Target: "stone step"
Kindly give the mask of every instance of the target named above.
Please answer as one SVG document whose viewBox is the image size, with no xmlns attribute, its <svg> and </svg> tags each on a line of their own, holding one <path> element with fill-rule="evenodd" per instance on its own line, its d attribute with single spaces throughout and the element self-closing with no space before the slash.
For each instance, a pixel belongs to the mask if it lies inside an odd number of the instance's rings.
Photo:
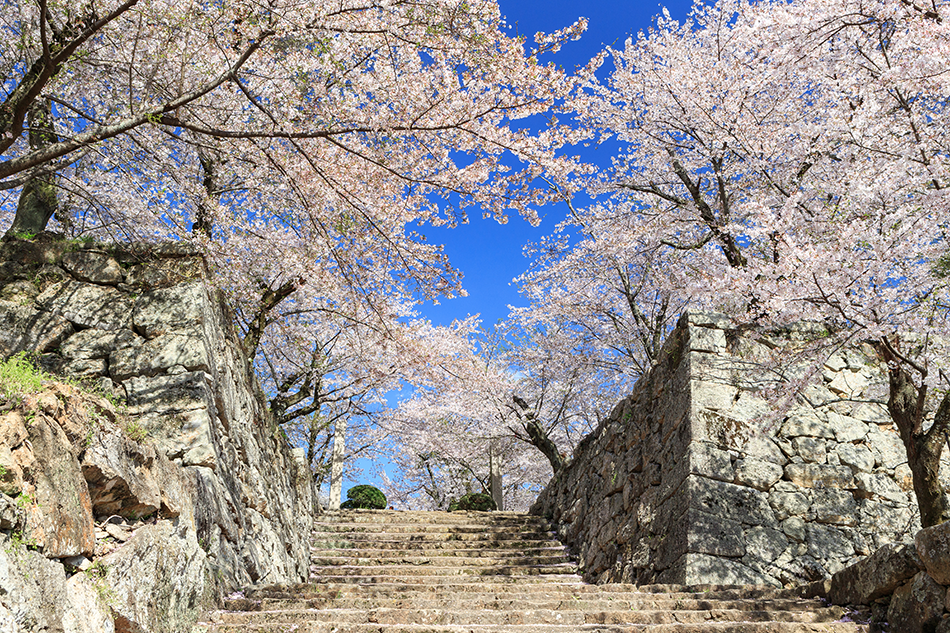
<svg viewBox="0 0 950 633">
<path fill-rule="evenodd" d="M 253 625 L 272 624 L 299 625 L 307 623 L 328 622 L 343 624 L 473 624 L 486 625 L 568 624 L 573 625 L 598 624 L 694 624 L 712 622 L 788 622 L 811 623 L 838 621 L 845 615 L 845 610 L 839 606 L 815 611 L 765 611 L 720 609 L 704 610 L 622 610 L 602 611 L 529 609 L 464 611 L 439 609 L 423 610 L 392 608 L 360 609 L 286 610 L 236 613 L 230 612 L 217 612 L 212 620 L 216 623 Z"/>
<path fill-rule="evenodd" d="M 371 535 L 343 535 L 338 536 L 316 535 L 311 539 L 311 547 L 321 549 L 358 549 L 362 548 L 379 549 L 471 549 L 475 548 L 498 549 L 531 549 L 557 547 L 564 548 L 561 543 L 547 535 L 532 539 L 506 535 L 462 534 L 453 536 L 442 534 L 427 534 L 417 535 L 405 534 L 397 537 L 378 538 Z"/>
<path fill-rule="evenodd" d="M 307 622 L 293 628 L 294 633 L 570 633 L 574 632 L 591 633 L 866 633 L 868 627 L 848 622 L 832 623 L 735 622 L 706 622 L 695 624 L 680 624 L 579 625 L 573 624 L 512 625 L 471 624 L 463 625 L 411 624 L 388 625 L 384 624 L 347 624 Z M 202 622 L 192 629 L 192 633 L 287 633 L 287 624 L 265 624 L 255 625 L 233 624 L 218 624 Z"/>
<path fill-rule="evenodd" d="M 373 534 L 377 535 L 408 534 L 488 534 L 507 535 L 511 538 L 523 538 L 527 535 L 539 534 L 546 538 L 550 538 L 555 533 L 546 527 L 535 525 L 503 526 L 487 524 L 417 524 L 413 523 L 399 524 L 361 523 L 356 524 L 344 523 L 315 524 L 314 534 Z"/>
<path fill-rule="evenodd" d="M 192 633 L 536 633 L 598 632 L 633 633 L 858 633 L 867 629 L 849 620 L 841 607 L 828 607 L 813 597 L 821 592 L 814 588 L 787 589 L 763 587 L 651 585 L 585 585 L 568 553 L 546 521 L 512 513 L 432 513 L 393 511 L 346 511 L 322 516 L 311 537 L 311 583 L 252 587 L 226 603 L 227 610 L 214 613 Z"/>
<path fill-rule="evenodd" d="M 312 566 L 328 567 L 333 566 L 390 567 L 401 565 L 412 567 L 450 567 L 454 568 L 467 567 L 478 569 L 489 567 L 529 566 L 540 565 L 570 565 L 576 568 L 565 553 L 542 556 L 522 556 L 518 551 L 506 556 L 486 556 L 430 555 L 423 553 L 412 555 L 384 556 L 366 556 L 362 554 L 350 556 L 333 555 L 311 556 Z"/>
<path fill-rule="evenodd" d="M 404 608 L 416 610 L 437 610 L 454 609 L 470 611 L 487 609 L 502 610 L 628 611 L 641 610 L 654 611 L 661 610 L 672 611 L 678 609 L 693 611 L 717 609 L 739 611 L 799 611 L 818 612 L 827 607 L 819 600 L 783 599 L 743 600 L 717 600 L 667 597 L 655 598 L 649 594 L 635 598 L 623 598 L 603 597 L 592 593 L 590 598 L 558 598 L 510 592 L 504 595 L 471 593 L 450 596 L 443 592 L 436 596 L 426 593 L 414 596 L 408 593 L 397 597 L 367 596 L 327 596 L 307 598 L 267 598 L 254 600 L 244 598 L 228 601 L 228 609 L 232 611 L 266 611 L 320 609 L 330 608 L 343 609 Z"/>
<path fill-rule="evenodd" d="M 577 565 L 572 563 L 500 565 L 480 566 L 476 565 L 452 566 L 442 566 L 427 564 L 395 564 L 373 565 L 348 564 L 342 565 L 311 565 L 310 570 L 311 576 L 342 575 L 379 576 L 403 576 L 407 577 L 426 576 L 530 576 L 546 574 L 573 574 L 577 572 Z"/>
<path fill-rule="evenodd" d="M 573 582 L 559 585 L 551 582 L 539 585 L 527 584 L 514 588 L 507 582 L 466 583 L 458 582 L 456 586 L 459 592 L 474 592 L 501 597 L 525 597 L 542 595 L 547 598 L 580 599 L 595 597 L 636 600 L 645 599 L 746 600 L 789 599 L 802 599 L 800 590 L 766 586 L 674 585 L 649 585 L 611 584 L 595 585 Z M 286 585 L 280 584 L 251 587 L 244 591 L 245 598 L 255 600 L 259 599 L 302 598 L 352 595 L 385 597 L 416 596 L 445 592 L 445 587 L 418 585 L 409 585 L 399 582 L 384 583 L 380 582 L 365 586 L 358 586 L 351 583 L 333 584 L 311 582 L 302 584 Z"/>
<path fill-rule="evenodd" d="M 540 517 L 512 512 L 480 512 L 476 511 L 454 512 L 367 510 L 345 510 L 334 512 L 328 512 L 316 519 L 316 524 L 345 523 L 386 523 L 455 524 L 459 523 L 500 525 L 523 525 L 528 524 L 549 526 L 550 522 Z"/>
<path fill-rule="evenodd" d="M 414 576 L 392 575 L 345 575 L 315 574 L 311 571 L 311 581 L 341 584 L 373 585 L 378 584 L 411 585 L 458 585 L 460 591 L 464 591 L 464 585 L 501 584 L 570 583 L 579 584 L 583 582 L 582 578 L 574 574 L 542 573 L 513 573 L 509 575 L 501 573 L 482 575 L 459 574 L 455 575 L 424 575 Z"/>
<path fill-rule="evenodd" d="M 558 545 L 549 547 L 525 548 L 408 548 L 399 549 L 395 548 L 390 549 L 366 547 L 340 548 L 319 548 L 311 547 L 311 555 L 314 560 L 323 557 L 345 557 L 390 559 L 401 557 L 418 557 L 422 556 L 448 558 L 457 557 L 462 557 L 466 559 L 479 558 L 500 558 L 509 559 L 515 557 L 538 557 L 569 556 L 567 548 Z"/>
<path fill-rule="evenodd" d="M 357 566 L 371 568 L 387 568 L 391 570 L 401 567 L 412 569 L 470 569 L 474 570 L 501 569 L 517 567 L 545 567 L 558 566 L 571 567 L 571 573 L 577 572 L 577 566 L 567 556 L 532 557 L 513 556 L 507 557 L 483 557 L 413 556 L 385 557 L 366 557 L 358 556 L 349 558 L 337 557 L 314 557 L 312 568 L 317 567 L 327 569 Z"/>
</svg>

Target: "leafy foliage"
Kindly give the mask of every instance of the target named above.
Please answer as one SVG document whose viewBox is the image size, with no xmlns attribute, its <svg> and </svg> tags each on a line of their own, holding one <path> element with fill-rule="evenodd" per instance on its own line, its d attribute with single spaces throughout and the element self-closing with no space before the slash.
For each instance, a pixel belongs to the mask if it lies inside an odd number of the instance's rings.
<svg viewBox="0 0 950 633">
<path fill-rule="evenodd" d="M 470 493 L 463 496 L 457 501 L 450 504 L 449 511 L 493 511 L 498 508 L 491 496 L 485 493 Z"/>
<path fill-rule="evenodd" d="M 347 493 L 347 500 L 340 505 L 341 509 L 385 509 L 387 505 L 387 500 L 385 495 L 377 488 L 373 486 L 364 484 L 355 486 L 349 489 Z"/>
</svg>

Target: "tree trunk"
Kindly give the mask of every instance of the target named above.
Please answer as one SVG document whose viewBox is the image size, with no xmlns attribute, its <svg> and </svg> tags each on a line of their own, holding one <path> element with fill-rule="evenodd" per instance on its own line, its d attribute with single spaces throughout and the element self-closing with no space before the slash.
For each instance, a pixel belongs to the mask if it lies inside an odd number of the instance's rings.
<svg viewBox="0 0 950 633">
<path fill-rule="evenodd" d="M 45 230 L 49 221 L 57 211 L 58 207 L 57 191 L 53 174 L 44 174 L 30 178 L 24 186 L 19 198 L 13 223 L 7 231 L 7 235 L 35 235 Z M 28 113 L 29 135 L 29 144 L 32 149 L 40 149 L 58 141 L 52 126 L 51 102 L 40 98 L 33 105 Z"/>
<path fill-rule="evenodd" d="M 936 413 L 933 425 L 926 433 L 922 428 L 924 413 L 924 399 L 901 363 L 890 361 L 890 377 L 888 410 L 900 433 L 907 454 L 908 464 L 912 473 L 914 490 L 918 503 L 922 527 L 929 527 L 950 520 L 950 501 L 939 478 L 940 458 L 947 431 L 950 426 L 950 394 L 944 396 Z"/>
<path fill-rule="evenodd" d="M 563 465 L 563 460 L 556 445 L 550 438 L 547 432 L 538 421 L 537 411 L 531 409 L 525 400 L 517 394 L 513 394 L 512 398 L 521 424 L 528 436 L 528 441 L 542 452 L 548 460 L 553 470 L 553 474 L 557 474 Z M 525 440 L 517 432 L 520 439 Z"/>
<path fill-rule="evenodd" d="M 334 424 L 334 438 L 333 449 L 331 455 L 331 476 L 330 485 L 329 510 L 339 510 L 341 503 L 342 484 L 343 474 L 343 462 L 345 443 L 346 421 L 344 417 L 340 417 Z"/>
<path fill-rule="evenodd" d="M 219 189 L 216 184 L 217 174 L 216 166 L 219 162 L 209 151 L 202 149 L 198 150 L 199 163 L 202 170 L 202 184 L 207 197 L 196 202 L 196 215 L 192 227 L 192 235 L 202 234 L 210 239 L 212 235 L 214 214 L 212 206 L 219 195 Z"/>
<path fill-rule="evenodd" d="M 548 460 L 552 468 L 554 474 L 557 474 L 563 465 L 563 460 L 556 445 L 550 438 L 547 433 L 534 416 L 527 416 L 522 425 L 530 439 L 531 444 L 540 450 Z"/>
</svg>

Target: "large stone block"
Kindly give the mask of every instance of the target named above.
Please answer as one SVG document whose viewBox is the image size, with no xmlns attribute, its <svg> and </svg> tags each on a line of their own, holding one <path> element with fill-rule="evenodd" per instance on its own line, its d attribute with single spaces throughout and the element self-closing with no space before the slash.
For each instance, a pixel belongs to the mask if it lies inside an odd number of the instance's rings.
<svg viewBox="0 0 950 633">
<path fill-rule="evenodd" d="M 687 584 L 751 585 L 765 585 L 782 586 L 775 578 L 762 574 L 739 562 L 733 560 L 702 554 L 689 553 L 684 556 L 682 579 L 672 581 Z"/>
<path fill-rule="evenodd" d="M 117 514 L 132 519 L 150 515 L 161 508 L 163 482 L 157 479 L 152 467 L 156 461 L 162 459 L 151 446 L 140 445 L 122 434 L 115 428 L 110 431 L 95 434 L 83 454 L 81 465 L 83 475 L 88 485 L 94 512 L 97 516 Z"/>
<path fill-rule="evenodd" d="M 844 525 L 855 525 L 857 521 L 857 504 L 852 494 L 846 490 L 832 489 L 820 489 L 814 491 L 812 503 L 810 507 L 810 513 L 817 522 Z"/>
<path fill-rule="evenodd" d="M 724 410 L 730 408 L 737 398 L 738 389 L 735 385 L 699 380 L 692 380 L 690 387 L 691 401 L 694 413 L 701 409 Z"/>
<path fill-rule="evenodd" d="M 85 329 L 75 333 L 62 343 L 60 347 L 60 353 L 66 358 L 71 360 L 88 359 L 107 359 L 113 351 L 127 347 L 140 345 L 143 340 L 130 329 L 118 330 Z"/>
<path fill-rule="evenodd" d="M 28 488 L 34 502 L 26 507 L 27 533 L 31 541 L 43 548 L 44 554 L 54 558 L 91 554 L 95 546 L 95 541 L 91 499 L 71 443 L 62 428 L 44 415 L 37 415 L 28 427 L 29 444 L 16 451 Z"/>
<path fill-rule="evenodd" d="M 67 601 L 66 578 L 62 565 L 49 559 L 37 552 L 28 550 L 21 544 L 12 542 L 7 535 L 0 534 L 0 617 L 0 621 L 13 622 L 13 627 L 0 629 L 6 633 L 58 631 L 62 629 L 63 610 Z"/>
<path fill-rule="evenodd" d="M 771 462 L 783 466 L 789 462 L 778 445 L 769 437 L 762 435 L 756 435 L 746 443 L 742 448 L 745 458 L 754 459 Z"/>
<path fill-rule="evenodd" d="M 691 510 L 683 517 L 681 525 L 676 526 L 683 529 L 687 540 L 687 551 L 697 553 L 733 558 L 742 557 L 746 552 L 746 547 L 744 543 L 742 526 L 739 522 L 726 519 L 695 510 Z"/>
<path fill-rule="evenodd" d="M 821 464 L 825 463 L 827 459 L 827 451 L 825 441 L 814 437 L 795 437 L 791 439 L 791 444 L 796 453 L 806 462 Z"/>
<path fill-rule="evenodd" d="M 112 352 L 109 365 L 111 377 L 117 381 L 123 381 L 133 376 L 154 376 L 162 373 L 211 371 L 211 360 L 203 338 L 179 334 L 166 334 L 144 342 L 140 345 L 120 348 Z"/>
<path fill-rule="evenodd" d="M 806 543 L 808 553 L 817 560 L 833 560 L 839 562 L 849 560 L 855 555 L 853 540 L 839 528 L 831 526 L 816 524 L 808 524 L 806 528 Z"/>
<path fill-rule="evenodd" d="M 943 604 L 946 594 L 946 588 L 935 582 L 926 572 L 922 571 L 915 575 L 911 581 L 898 588 L 892 596 L 887 615 L 891 630 L 903 633 L 934 633 L 943 613 Z"/>
<path fill-rule="evenodd" d="M 116 330 L 128 327 L 132 311 L 132 301 L 127 295 L 112 287 L 94 285 L 75 281 L 65 281 L 52 285 L 37 297 L 36 304 L 43 310 L 61 315 L 70 322 L 82 328 L 95 328 L 105 330 Z"/>
<path fill-rule="evenodd" d="M 85 250 L 81 251 L 64 253 L 62 260 L 62 266 L 78 279 L 82 281 L 103 285 L 115 285 L 123 281 L 124 275 L 121 267 L 112 257 L 104 253 Z"/>
<path fill-rule="evenodd" d="M 689 347 L 691 352 L 719 353 L 725 351 L 726 345 L 726 338 L 725 333 L 722 329 L 707 327 L 695 327 L 690 329 Z"/>
<path fill-rule="evenodd" d="M 206 554 L 199 546 L 194 531 L 170 521 L 163 521 L 140 528 L 123 547 L 103 559 L 103 565 L 107 572 L 105 579 L 113 595 L 113 607 L 118 630 L 145 633 L 187 633 L 197 618 L 205 592 Z"/>
<path fill-rule="evenodd" d="M 892 543 L 881 548 L 870 556 L 832 575 L 829 598 L 834 604 L 845 605 L 867 605 L 877 599 L 888 595 L 918 573 L 922 568 L 923 564 L 913 545 Z"/>
<path fill-rule="evenodd" d="M 766 492 L 778 481 L 782 478 L 784 471 L 782 466 L 772 462 L 753 459 L 743 459 L 736 462 L 735 470 L 736 474 L 735 483 L 754 488 L 760 491 Z"/>
<path fill-rule="evenodd" d="M 834 372 L 828 385 L 829 390 L 843 398 L 848 398 L 855 399 L 861 396 L 867 388 L 869 384 L 868 376 L 862 371 L 852 371 L 845 368 L 840 371 Z"/>
<path fill-rule="evenodd" d="M 689 447 L 688 454 L 690 473 L 722 481 L 731 482 L 735 479 L 735 470 L 729 453 L 705 442 L 695 442 Z"/>
<path fill-rule="evenodd" d="M 787 548 L 789 544 L 788 538 L 782 531 L 766 527 L 757 526 L 744 531 L 743 538 L 747 552 L 747 557 L 766 563 L 770 563 L 778 558 Z"/>
<path fill-rule="evenodd" d="M 882 473 L 874 473 L 858 472 L 855 476 L 855 480 L 858 490 L 892 501 L 906 503 L 907 499 L 907 495 L 894 480 L 894 479 Z"/>
<path fill-rule="evenodd" d="M 826 439 L 835 439 L 835 434 L 834 429 L 828 424 L 820 419 L 814 412 L 809 409 L 796 409 L 791 412 L 781 427 L 781 435 L 792 438 L 805 436 L 825 438 Z"/>
<path fill-rule="evenodd" d="M 944 585 L 950 585 L 950 521 L 920 530 L 915 537 L 916 550 L 928 574 L 937 582 Z"/>
<path fill-rule="evenodd" d="M 36 310 L 30 307 L 0 301 L 0 357 L 5 358 L 23 351 L 35 351 L 44 353 L 56 348 L 74 332 L 74 326 L 63 316 L 49 312 Z"/>
<path fill-rule="evenodd" d="M 860 420 L 831 411 L 825 416 L 829 425 L 833 430 L 837 441 L 841 443 L 863 441 L 867 436 L 869 432 L 869 428 L 867 424 Z"/>
<path fill-rule="evenodd" d="M 851 469 L 847 466 L 803 463 L 792 463 L 785 466 L 785 477 L 794 484 L 804 488 L 829 487 L 851 489 L 855 488 L 855 484 Z"/>
<path fill-rule="evenodd" d="M 201 282 L 179 284 L 171 287 L 153 290 L 144 294 L 136 301 L 133 319 L 135 329 L 149 339 L 167 333 L 180 333 L 188 335 L 194 335 L 200 332 L 204 323 L 214 321 L 213 307 L 210 303 L 207 290 Z"/>
<path fill-rule="evenodd" d="M 868 473 L 873 470 L 875 461 L 874 456 L 870 449 L 865 444 L 857 444 L 846 443 L 842 444 L 838 444 L 832 449 L 833 453 L 837 455 L 840 463 L 851 468 L 855 473 L 864 472 Z"/>
<path fill-rule="evenodd" d="M 133 377 L 123 383 L 127 396 L 128 410 L 131 415 L 156 414 L 185 411 L 214 406 L 214 390 L 211 376 L 203 372 L 189 372 L 174 375 L 149 377 L 145 376 Z"/>
<path fill-rule="evenodd" d="M 688 481 L 688 491 L 690 508 L 728 520 L 750 525 L 775 525 L 776 521 L 774 513 L 769 505 L 767 495 L 747 487 L 691 476 Z"/>
</svg>

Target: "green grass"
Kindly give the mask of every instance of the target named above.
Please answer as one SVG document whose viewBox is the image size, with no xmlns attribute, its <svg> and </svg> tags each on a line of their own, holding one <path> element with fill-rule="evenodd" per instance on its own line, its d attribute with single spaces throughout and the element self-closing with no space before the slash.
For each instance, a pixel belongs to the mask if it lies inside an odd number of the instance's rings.
<svg viewBox="0 0 950 633">
<path fill-rule="evenodd" d="M 137 421 L 129 421 L 125 423 L 124 428 L 125 434 L 130 438 L 138 442 L 144 441 L 148 435 L 148 430 Z"/>
<path fill-rule="evenodd" d="M 8 398 L 25 393 L 35 393 L 42 389 L 44 381 L 50 377 L 34 366 L 26 352 L 20 352 L 0 364 L 0 394 Z"/>
</svg>

